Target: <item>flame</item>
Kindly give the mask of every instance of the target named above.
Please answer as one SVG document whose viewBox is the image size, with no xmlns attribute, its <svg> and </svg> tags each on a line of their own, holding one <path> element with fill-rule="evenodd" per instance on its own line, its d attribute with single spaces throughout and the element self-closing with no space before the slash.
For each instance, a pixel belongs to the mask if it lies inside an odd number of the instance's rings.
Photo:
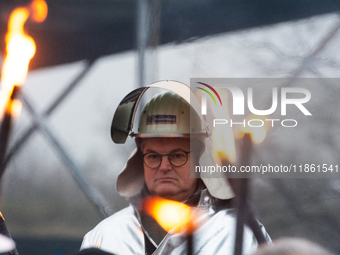
<svg viewBox="0 0 340 255">
<path fill-rule="evenodd" d="M 47 12 L 47 4 L 42 0 L 36 0 L 31 3 L 29 7 L 20 7 L 15 9 L 10 16 L 8 26 L 8 31 L 5 38 L 6 46 L 6 54 L 1 73 L 0 107 L 0 114 L 3 114 L 5 110 L 10 111 L 13 107 L 14 104 L 17 112 L 18 103 L 14 103 L 7 107 L 7 106 L 12 94 L 14 86 L 21 86 L 24 82 L 26 78 L 28 70 L 28 66 L 30 61 L 34 55 L 36 50 L 36 46 L 33 38 L 26 34 L 24 30 L 24 24 L 31 15 L 32 19 L 37 22 L 41 22 L 46 18 Z M 12 111 L 11 114 L 15 114 Z"/>
<path fill-rule="evenodd" d="M 212 143 L 213 145 L 212 154 L 215 161 L 218 162 L 222 159 L 227 159 L 231 163 L 235 162 L 236 158 L 236 154 L 234 134 L 232 128 L 227 125 L 217 125 L 213 128 L 212 135 Z M 230 121 L 230 118 L 228 104 L 228 94 L 226 90 L 221 88 L 215 88 L 220 96 L 224 106 L 217 106 L 213 104 L 210 99 L 209 102 L 210 108 L 215 118 L 222 118 Z"/>
<path fill-rule="evenodd" d="M 144 199 L 144 211 L 155 219 L 161 227 L 167 231 L 171 230 L 175 233 L 180 232 L 183 228 L 188 227 L 191 218 L 192 212 L 191 208 L 187 205 L 179 202 L 156 197 L 151 198 Z"/>
<path fill-rule="evenodd" d="M 266 137 L 267 131 L 268 131 L 270 127 L 270 123 L 271 123 L 268 116 L 261 116 L 252 114 L 247 116 L 245 120 L 246 122 L 246 127 L 242 126 L 237 129 L 235 133 L 235 134 L 237 138 L 241 138 L 243 137 L 245 133 L 249 133 L 253 142 L 257 144 L 259 144 L 263 142 Z M 257 122 L 256 124 L 250 124 L 253 126 L 259 126 L 257 127 L 253 127 L 249 126 L 249 121 L 250 121 L 253 120 Z M 262 122 L 264 124 L 261 126 Z"/>
<path fill-rule="evenodd" d="M 48 8 L 46 2 L 43 0 L 36 0 L 32 2 L 30 6 L 31 12 L 31 18 L 36 22 L 42 22 L 46 19 L 48 11 Z"/>
</svg>

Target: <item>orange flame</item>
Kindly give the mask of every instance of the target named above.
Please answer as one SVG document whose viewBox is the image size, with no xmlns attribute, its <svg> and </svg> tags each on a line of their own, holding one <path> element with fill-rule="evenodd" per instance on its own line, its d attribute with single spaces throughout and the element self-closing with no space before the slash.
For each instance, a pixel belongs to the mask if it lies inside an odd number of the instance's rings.
<svg viewBox="0 0 340 255">
<path fill-rule="evenodd" d="M 34 21 L 41 22 L 47 17 L 47 4 L 42 0 L 34 0 L 29 7 L 24 7 L 16 8 L 10 15 L 8 26 L 8 31 L 5 38 L 6 46 L 6 54 L 1 73 L 0 107 L 0 114 L 3 114 L 10 99 L 14 86 L 23 84 L 27 75 L 29 62 L 34 55 L 36 50 L 35 42 L 31 37 L 24 32 L 24 25 L 27 19 L 31 16 Z M 11 106 L 6 109 L 11 110 Z M 17 101 L 14 105 L 18 105 Z"/>
<path fill-rule="evenodd" d="M 154 198 L 149 198 L 145 199 L 143 204 L 144 210 L 147 214 L 151 215 L 158 223 L 161 227 L 167 231 L 171 230 L 175 233 L 179 233 L 183 228 L 188 227 L 191 218 L 192 212 L 191 208 L 187 205 L 179 202 L 156 197 L 152 197 Z"/>
<path fill-rule="evenodd" d="M 235 162 L 236 158 L 236 154 L 234 134 L 232 128 L 227 125 L 217 125 L 213 128 L 212 135 L 212 141 L 213 145 L 212 154 L 215 161 L 218 162 L 222 159 L 227 159 L 231 163 Z M 228 94 L 226 90 L 220 88 L 216 88 L 216 90 L 220 96 L 224 106 L 214 105 L 209 99 L 210 108 L 215 118 L 223 118 L 230 122 L 230 118 L 228 104 Z"/>
<path fill-rule="evenodd" d="M 269 130 L 271 121 L 270 123 L 268 116 L 261 116 L 252 114 L 248 116 L 247 116 L 245 120 L 246 122 L 246 127 L 242 126 L 237 129 L 235 133 L 235 134 L 237 138 L 241 138 L 243 137 L 245 133 L 249 133 L 253 142 L 257 144 L 259 144 L 263 142 L 266 137 L 267 131 Z M 249 125 L 249 121 L 253 121 L 257 122 L 255 123 Z"/>
<path fill-rule="evenodd" d="M 48 11 L 48 8 L 46 2 L 43 0 L 35 0 L 31 3 L 30 7 L 31 13 L 31 18 L 36 22 L 42 22 L 46 19 Z"/>
</svg>

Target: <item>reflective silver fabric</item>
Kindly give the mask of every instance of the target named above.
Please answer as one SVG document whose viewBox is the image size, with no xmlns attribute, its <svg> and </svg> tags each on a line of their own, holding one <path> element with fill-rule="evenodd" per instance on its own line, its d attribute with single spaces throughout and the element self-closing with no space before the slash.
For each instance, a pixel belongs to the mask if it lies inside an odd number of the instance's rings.
<svg viewBox="0 0 340 255">
<path fill-rule="evenodd" d="M 91 231 L 85 235 L 81 249 L 96 247 L 109 252 L 120 255 L 144 255 L 144 238 L 142 229 L 134 208 L 130 206 L 118 212 L 100 223 Z M 209 254 L 220 255 L 233 254 L 235 237 L 236 220 L 234 210 L 232 209 L 225 209 L 218 211 L 214 211 L 211 203 L 212 199 L 205 189 L 201 194 L 200 202 L 194 210 L 195 215 L 199 215 L 196 220 L 199 226 L 194 235 L 194 254 L 204 255 Z M 186 237 L 184 233 L 174 234 L 170 231 L 164 238 L 156 250 L 153 255 L 165 254 L 168 255 L 186 254 Z M 251 230 L 247 227 L 244 228 L 244 239 L 243 254 L 248 255 L 252 254 L 257 248 L 257 242 Z M 266 235 L 268 242 L 270 238 L 261 224 L 263 233 Z"/>
</svg>

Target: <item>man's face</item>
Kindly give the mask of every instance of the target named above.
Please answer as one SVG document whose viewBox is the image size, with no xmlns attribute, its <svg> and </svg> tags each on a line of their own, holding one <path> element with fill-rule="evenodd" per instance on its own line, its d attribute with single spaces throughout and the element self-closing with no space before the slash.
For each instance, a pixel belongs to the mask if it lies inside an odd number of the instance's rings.
<svg viewBox="0 0 340 255">
<path fill-rule="evenodd" d="M 182 166 L 175 166 L 170 163 L 168 156 L 162 156 L 161 164 L 158 167 L 152 168 L 148 166 L 144 163 L 144 175 L 147 187 L 151 194 L 152 195 L 178 201 L 186 201 L 190 196 L 196 192 L 197 188 L 197 178 L 190 178 L 190 154 L 189 152 L 187 162 Z M 190 140 L 183 138 L 150 138 L 143 143 L 142 150 L 142 154 L 150 153 L 151 152 L 161 154 L 169 154 L 176 151 L 181 151 L 190 152 Z"/>
</svg>

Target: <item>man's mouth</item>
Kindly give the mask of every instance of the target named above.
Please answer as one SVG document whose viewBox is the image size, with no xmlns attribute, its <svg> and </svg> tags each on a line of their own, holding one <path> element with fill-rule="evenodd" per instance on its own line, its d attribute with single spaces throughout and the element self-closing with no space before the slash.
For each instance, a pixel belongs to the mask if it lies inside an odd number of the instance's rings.
<svg viewBox="0 0 340 255">
<path fill-rule="evenodd" d="M 175 179 L 176 178 L 168 177 L 162 177 L 158 179 L 157 180 L 157 181 L 166 182 L 174 181 Z"/>
</svg>

